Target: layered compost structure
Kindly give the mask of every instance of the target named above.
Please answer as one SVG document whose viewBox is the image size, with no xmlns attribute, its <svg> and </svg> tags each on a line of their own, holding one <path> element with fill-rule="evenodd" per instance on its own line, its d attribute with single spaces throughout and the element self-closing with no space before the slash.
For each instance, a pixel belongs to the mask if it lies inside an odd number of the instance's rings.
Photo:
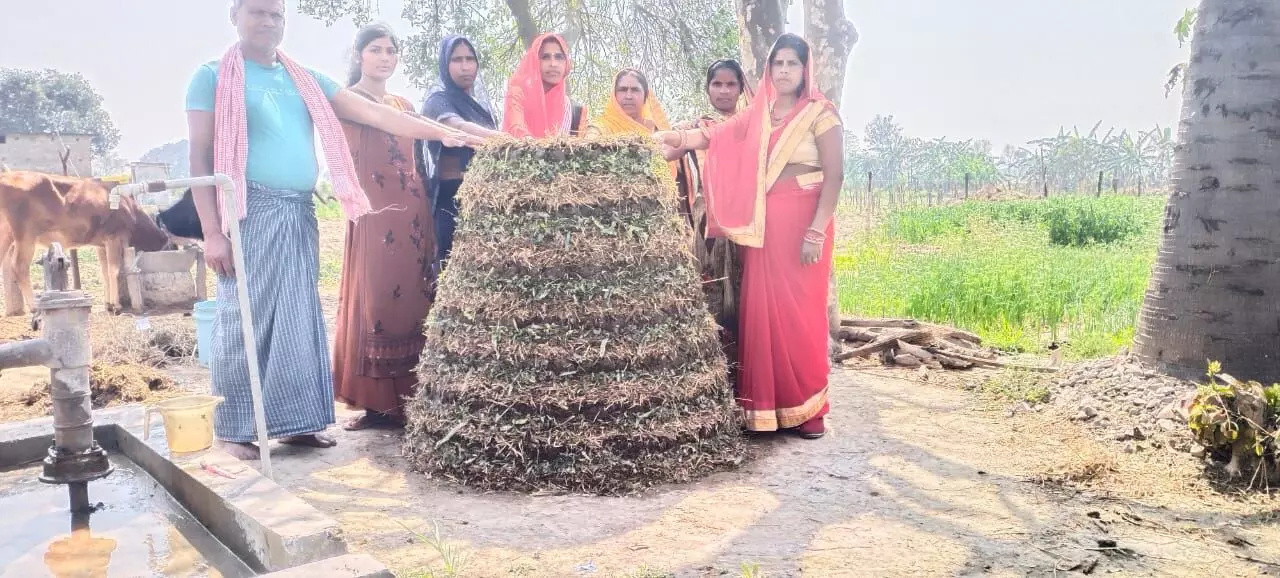
<svg viewBox="0 0 1280 578">
<path fill-rule="evenodd" d="M 427 343 L 418 372 L 421 388 L 409 405 L 405 452 L 417 469 L 483 490 L 626 493 L 659 483 L 687 481 L 740 463 L 744 452 L 740 423 L 714 321 L 708 311 L 689 241 L 690 230 L 676 212 L 676 190 L 668 166 L 649 142 L 635 138 L 603 140 L 501 141 L 478 152 L 460 192 L 462 211 L 450 261 L 439 283 L 436 301 L 427 323 Z"/>
</svg>

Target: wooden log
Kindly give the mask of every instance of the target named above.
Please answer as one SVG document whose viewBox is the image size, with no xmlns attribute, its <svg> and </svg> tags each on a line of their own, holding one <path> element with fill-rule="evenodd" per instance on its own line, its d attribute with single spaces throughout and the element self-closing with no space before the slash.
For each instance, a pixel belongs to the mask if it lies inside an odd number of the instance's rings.
<svg viewBox="0 0 1280 578">
<path fill-rule="evenodd" d="M 973 363 L 953 358 L 943 354 L 939 353 L 936 357 L 937 362 L 944 368 L 949 369 L 954 369 L 958 370 L 969 369 L 973 367 Z"/>
<path fill-rule="evenodd" d="M 121 269 L 126 271 L 126 285 L 130 301 L 130 308 L 136 312 L 142 312 L 144 308 L 141 279 L 139 270 L 136 266 L 136 250 L 131 247 L 125 248 L 125 257 Z"/>
<path fill-rule="evenodd" d="M 910 319 L 885 319 L 863 318 L 843 318 L 839 324 L 843 327 L 860 327 L 867 328 L 876 327 L 883 328 L 914 329 L 920 326 L 918 321 Z"/>
<path fill-rule="evenodd" d="M 835 361 L 840 362 L 857 357 L 861 357 L 881 352 L 895 346 L 898 340 L 909 342 L 914 342 L 930 335 L 927 331 L 919 330 L 903 330 L 892 332 L 888 332 L 866 345 L 838 355 Z"/>
<path fill-rule="evenodd" d="M 938 339 L 936 343 L 940 346 L 956 348 L 958 349 L 972 351 L 977 351 L 981 349 L 979 345 L 956 337 L 944 336 Z"/>
<path fill-rule="evenodd" d="M 850 327 L 841 327 L 838 331 L 838 335 L 840 340 L 848 342 L 870 342 L 875 340 L 878 336 L 877 334 L 862 328 Z"/>
<path fill-rule="evenodd" d="M 997 357 L 995 353 L 989 350 L 980 348 L 966 342 L 961 342 L 960 346 L 955 344 L 953 339 L 945 339 L 934 342 L 933 346 L 941 352 L 949 354 L 954 353 L 968 355 L 985 359 L 994 359 Z"/>
<path fill-rule="evenodd" d="M 70 250 L 70 264 L 72 289 L 76 290 L 82 290 L 82 285 L 81 276 L 77 249 L 74 248 Z"/>
<path fill-rule="evenodd" d="M 207 300 L 207 267 L 203 251 L 200 249 L 195 249 L 196 253 L 196 258 L 195 263 L 196 271 L 195 275 L 196 281 L 196 286 L 195 288 L 197 301 L 203 301 Z"/>
<path fill-rule="evenodd" d="M 946 328 L 949 330 L 945 337 L 949 337 L 971 342 L 976 345 L 979 345 L 983 342 L 981 337 L 973 333 L 953 328 Z"/>
<path fill-rule="evenodd" d="M 900 353 L 911 355 L 917 358 L 922 362 L 928 362 L 933 360 L 934 358 L 933 354 L 923 348 L 898 340 L 897 343 L 897 348 Z"/>
<path fill-rule="evenodd" d="M 985 359 L 948 351 L 946 355 L 955 359 L 968 362 L 976 365 L 1000 368 L 1014 369 L 1042 373 L 1054 373 L 1059 372 L 1060 368 L 1040 366 L 1031 366 L 998 361 L 999 360 Z"/>
<path fill-rule="evenodd" d="M 893 364 L 896 365 L 908 368 L 916 368 L 922 366 L 922 360 L 913 355 L 907 354 L 899 354 L 893 357 Z"/>
</svg>

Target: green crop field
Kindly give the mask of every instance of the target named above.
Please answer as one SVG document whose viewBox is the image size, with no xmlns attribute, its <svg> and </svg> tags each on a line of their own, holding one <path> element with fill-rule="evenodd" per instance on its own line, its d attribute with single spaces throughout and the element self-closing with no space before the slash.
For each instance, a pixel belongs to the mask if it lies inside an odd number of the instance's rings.
<svg viewBox="0 0 1280 578">
<path fill-rule="evenodd" d="M 905 209 L 889 214 L 880 226 L 839 247 L 836 258 L 840 306 L 843 314 L 873 317 L 909 317 L 948 324 L 978 333 L 991 345 L 1013 351 L 1042 352 L 1052 341 L 1065 341 L 1067 354 L 1075 358 L 1109 355 L 1130 343 L 1158 244 L 1164 197 L 1110 197 L 1064 196 L 1046 200 L 974 201 L 942 207 Z"/>
</svg>

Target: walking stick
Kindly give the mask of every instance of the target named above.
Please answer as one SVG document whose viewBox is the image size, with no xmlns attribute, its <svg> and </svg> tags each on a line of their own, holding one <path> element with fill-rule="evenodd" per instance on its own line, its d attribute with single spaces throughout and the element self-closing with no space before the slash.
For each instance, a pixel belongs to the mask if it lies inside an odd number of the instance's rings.
<svg viewBox="0 0 1280 578">
<path fill-rule="evenodd" d="M 222 213 L 224 219 L 229 219 L 230 237 L 241 320 L 241 326 L 249 372 L 251 390 L 259 447 L 262 473 L 269 479 L 273 479 L 265 414 L 265 410 L 252 314 L 249 300 L 243 249 L 241 242 L 240 225 L 235 204 L 236 194 L 234 182 L 224 173 L 211 176 L 127 184 L 114 187 L 109 195 L 110 209 L 118 209 L 121 196 L 135 197 L 145 193 L 160 193 L 179 189 L 214 186 L 224 191 Z"/>
</svg>

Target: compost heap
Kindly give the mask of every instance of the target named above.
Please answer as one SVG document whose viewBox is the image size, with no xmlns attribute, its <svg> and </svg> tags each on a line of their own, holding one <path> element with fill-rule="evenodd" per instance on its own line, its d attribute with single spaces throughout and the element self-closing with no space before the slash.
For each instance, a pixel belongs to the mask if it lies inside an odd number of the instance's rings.
<svg viewBox="0 0 1280 578">
<path fill-rule="evenodd" d="M 405 453 L 417 469 L 483 490 L 548 491 L 620 494 L 667 482 L 684 482 L 742 462 L 741 416 L 732 394 L 714 320 L 708 312 L 689 243 L 690 230 L 677 214 L 675 183 L 655 147 L 638 137 L 593 140 L 501 141 L 479 150 L 459 195 L 462 209 L 449 265 L 439 281 L 436 301 L 427 321 L 427 342 L 418 371 L 421 388 L 408 407 Z"/>
</svg>

